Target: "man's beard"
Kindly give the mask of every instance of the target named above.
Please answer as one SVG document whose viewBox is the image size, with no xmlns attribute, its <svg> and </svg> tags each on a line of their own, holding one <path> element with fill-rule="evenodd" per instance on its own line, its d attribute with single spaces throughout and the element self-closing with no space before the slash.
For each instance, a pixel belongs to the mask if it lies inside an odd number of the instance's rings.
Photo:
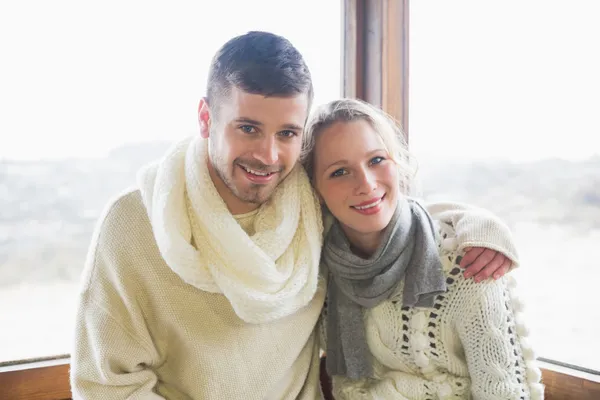
<svg viewBox="0 0 600 400">
<path fill-rule="evenodd" d="M 225 161 L 218 156 L 210 160 L 213 169 L 219 178 L 232 193 L 241 201 L 248 203 L 260 205 L 268 201 L 276 189 L 280 182 L 278 179 L 274 187 L 268 187 L 264 185 L 250 183 L 247 189 L 243 191 L 239 190 L 235 184 L 233 179 L 233 175 L 236 168 L 244 169 L 238 165 L 238 161 L 234 160 L 231 172 L 231 176 L 228 176 L 227 171 L 227 165 Z M 257 162 L 250 163 L 242 163 L 258 171 L 264 171 L 265 167 L 258 167 Z M 241 170 L 239 173 L 243 173 Z"/>
</svg>

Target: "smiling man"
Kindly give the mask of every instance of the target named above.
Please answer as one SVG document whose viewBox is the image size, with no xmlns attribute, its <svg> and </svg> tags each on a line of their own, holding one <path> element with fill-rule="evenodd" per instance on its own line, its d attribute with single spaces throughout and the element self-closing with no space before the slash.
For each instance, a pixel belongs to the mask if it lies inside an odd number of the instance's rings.
<svg viewBox="0 0 600 400">
<path fill-rule="evenodd" d="M 159 162 L 145 167 L 139 174 L 138 188 L 115 199 L 100 219 L 91 244 L 82 279 L 71 368 L 72 391 L 75 399 L 320 399 L 319 370 L 319 344 L 315 333 L 325 296 L 325 281 L 319 272 L 323 228 L 320 206 L 304 169 L 297 163 L 302 147 L 302 133 L 313 98 L 311 75 L 301 55 L 285 38 L 264 32 L 252 32 L 229 40 L 214 56 L 209 74 L 207 96 L 200 101 L 198 113 L 201 134 L 176 143 Z"/>
<path fill-rule="evenodd" d="M 211 108 L 207 99 L 200 101 L 199 117 L 202 137 L 209 139 L 209 172 L 218 192 L 224 200 L 233 214 L 248 212 L 265 202 L 290 172 L 297 162 L 301 148 L 301 137 L 312 96 L 312 91 L 307 80 L 304 90 L 300 87 L 291 89 L 286 97 L 266 97 L 260 93 L 261 87 L 244 87 L 242 82 L 237 86 L 219 90 L 209 90 L 210 103 L 214 105 L 211 119 Z M 212 79 L 219 81 L 228 71 L 215 71 Z M 310 78 L 306 69 L 306 80 Z"/>
<path fill-rule="evenodd" d="M 251 32 L 228 41 L 214 57 L 208 79 L 208 94 L 199 104 L 200 135 L 178 142 L 161 161 L 145 168 L 139 175 L 139 189 L 126 194 L 112 203 L 98 225 L 86 265 L 77 320 L 76 341 L 72 356 L 71 382 L 75 398 L 98 399 L 319 399 L 319 347 L 314 333 L 326 292 L 319 273 L 322 226 L 320 208 L 303 169 L 297 164 L 302 144 L 301 135 L 313 97 L 311 75 L 301 55 L 286 39 L 269 33 Z"/>
</svg>

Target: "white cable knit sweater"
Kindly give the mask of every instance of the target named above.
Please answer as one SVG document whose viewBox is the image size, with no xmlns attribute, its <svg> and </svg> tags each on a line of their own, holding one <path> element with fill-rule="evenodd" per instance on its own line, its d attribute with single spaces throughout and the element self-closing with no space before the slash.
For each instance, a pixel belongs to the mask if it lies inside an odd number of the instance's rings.
<svg viewBox="0 0 600 400">
<path fill-rule="evenodd" d="M 527 330 L 521 318 L 522 303 L 513 294 L 514 278 L 507 276 L 497 281 L 489 280 L 483 283 L 476 283 L 471 279 L 465 279 L 459 266 L 461 249 L 468 245 L 494 248 L 515 258 L 512 248 L 503 248 L 503 243 L 511 243 L 498 229 L 487 229 L 487 233 L 478 233 L 479 239 L 472 235 L 485 226 L 480 224 L 486 219 L 476 221 L 480 228 L 465 229 L 473 219 L 466 217 L 455 222 L 462 225 L 459 235 L 462 242 L 458 247 L 456 224 L 451 219 L 439 223 L 441 239 L 439 249 L 448 283 L 448 291 L 437 297 L 433 308 L 416 308 L 402 307 L 402 283 L 391 299 L 364 313 L 368 346 L 372 354 L 375 378 L 356 381 L 340 377 L 333 377 L 333 386 L 336 399 L 369 399 L 428 400 L 441 399 L 514 400 L 543 399 L 543 387 L 540 383 L 541 374 L 535 363 L 535 357 L 527 338 Z M 430 209 L 433 216 L 439 218 L 442 208 Z M 322 341 L 326 336 L 322 325 Z"/>
</svg>

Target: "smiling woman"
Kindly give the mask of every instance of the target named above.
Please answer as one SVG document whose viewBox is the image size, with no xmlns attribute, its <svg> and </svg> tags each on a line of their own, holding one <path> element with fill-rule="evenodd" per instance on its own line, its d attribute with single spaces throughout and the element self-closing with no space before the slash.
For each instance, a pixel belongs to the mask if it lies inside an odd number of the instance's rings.
<svg viewBox="0 0 600 400">
<path fill-rule="evenodd" d="M 330 278 L 327 302 L 323 316 L 328 363 L 327 370 L 333 377 L 336 399 L 355 399 L 365 394 L 375 397 L 388 398 L 404 397 L 419 400 L 435 397 L 478 398 L 529 399 L 542 400 L 543 394 L 539 369 L 526 336 L 510 283 L 511 276 L 479 284 L 465 277 L 460 266 L 469 253 L 460 250 L 465 236 L 477 232 L 471 239 L 477 242 L 476 247 L 495 249 L 515 259 L 508 230 L 488 220 L 483 224 L 475 223 L 475 214 L 450 222 L 436 217 L 400 187 L 400 182 L 411 184 L 411 177 L 395 160 L 406 145 L 397 124 L 372 105 L 353 99 L 344 99 L 321 106 L 307 124 L 305 143 L 315 143 L 307 152 L 314 152 L 312 159 L 313 182 L 318 195 L 336 219 L 324 240 L 322 259 Z M 388 148 L 382 138 L 397 142 Z M 337 146 L 345 139 L 347 146 Z"/>
<path fill-rule="evenodd" d="M 322 198 L 326 199 L 327 207 L 337 219 L 345 221 L 346 233 L 350 239 L 360 236 L 376 236 L 366 240 L 376 247 L 377 237 L 387 224 L 396 207 L 398 196 L 399 169 L 378 134 L 366 120 L 358 120 L 353 122 L 336 122 L 327 129 L 327 135 L 319 135 L 315 142 L 314 171 L 314 178 L 315 187 Z M 367 253 L 372 252 L 373 248 L 360 249 Z M 338 144 L 344 142 L 344 147 Z"/>
</svg>

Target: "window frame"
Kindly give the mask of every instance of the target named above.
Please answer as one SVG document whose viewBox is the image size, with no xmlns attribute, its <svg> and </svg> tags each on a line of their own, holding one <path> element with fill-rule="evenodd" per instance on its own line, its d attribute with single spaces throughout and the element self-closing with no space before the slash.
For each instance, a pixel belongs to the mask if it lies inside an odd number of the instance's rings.
<svg viewBox="0 0 600 400">
<path fill-rule="evenodd" d="M 342 4 L 342 42 L 341 79 L 343 96 L 358 98 L 379 106 L 400 123 L 408 140 L 409 124 L 408 113 L 409 55 L 409 0 L 340 0 Z M 0 392 L 4 395 L 8 395 L 7 400 L 62 400 L 71 398 L 69 378 L 70 357 L 66 355 L 41 359 L 0 363 Z M 600 376 L 581 369 L 576 366 L 566 366 L 552 360 L 545 360 L 540 362 L 542 368 L 543 382 L 546 386 L 546 394 L 548 398 L 576 398 L 586 400 L 600 397 Z"/>
</svg>

